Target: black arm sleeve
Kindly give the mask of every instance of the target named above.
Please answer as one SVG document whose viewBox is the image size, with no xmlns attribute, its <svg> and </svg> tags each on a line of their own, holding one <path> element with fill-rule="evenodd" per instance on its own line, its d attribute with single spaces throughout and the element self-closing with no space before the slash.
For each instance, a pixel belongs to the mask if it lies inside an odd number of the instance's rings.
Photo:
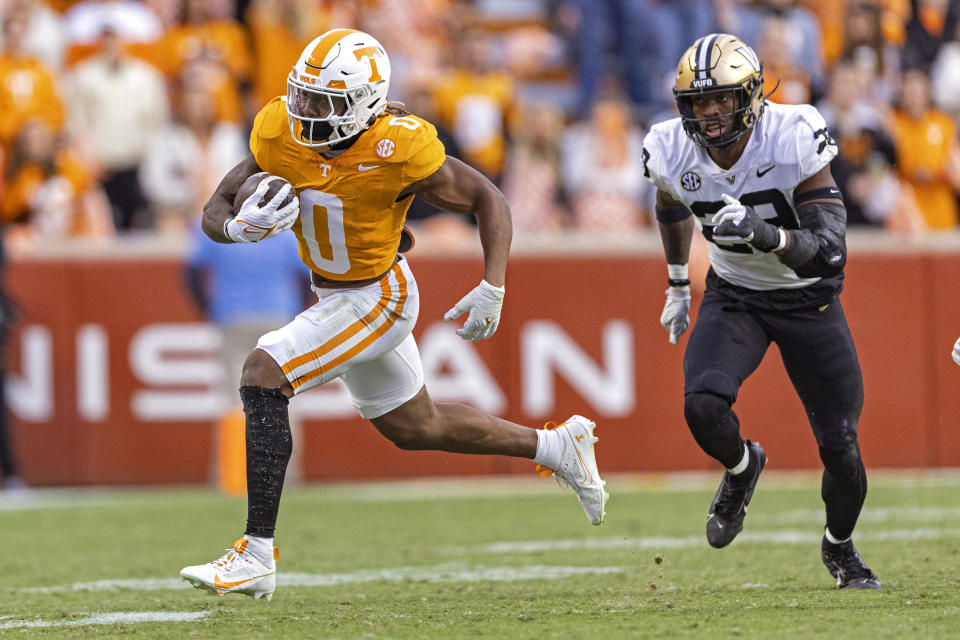
<svg viewBox="0 0 960 640">
<path fill-rule="evenodd" d="M 846 259 L 845 233 L 847 217 L 846 210 L 841 200 L 820 201 L 801 204 L 797 210 L 800 221 L 800 230 L 790 230 L 790 245 L 780 256 L 780 261 L 791 268 L 801 277 L 831 277 L 840 273 L 845 265 Z"/>
</svg>

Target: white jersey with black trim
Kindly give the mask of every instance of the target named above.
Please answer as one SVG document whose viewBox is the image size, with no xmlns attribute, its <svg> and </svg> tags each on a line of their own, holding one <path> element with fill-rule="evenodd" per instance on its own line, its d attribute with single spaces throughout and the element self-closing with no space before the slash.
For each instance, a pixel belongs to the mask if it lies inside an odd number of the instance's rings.
<svg viewBox="0 0 960 640">
<path fill-rule="evenodd" d="M 820 113 L 812 106 L 768 103 L 737 163 L 727 171 L 716 165 L 703 147 L 699 146 L 686 135 L 680 117 L 654 124 L 644 141 L 643 156 L 646 176 L 659 189 L 671 195 L 692 211 L 704 236 L 709 241 L 709 260 L 715 272 L 729 283 L 756 290 L 806 287 L 820 278 L 802 278 L 780 261 L 775 254 L 758 251 L 743 241 L 728 242 L 714 239 L 712 217 L 723 206 L 722 195 L 727 194 L 754 208 L 766 221 L 788 230 L 799 228 L 799 218 L 793 206 L 793 194 L 797 185 L 826 167 L 837 154 L 837 148 Z"/>
</svg>

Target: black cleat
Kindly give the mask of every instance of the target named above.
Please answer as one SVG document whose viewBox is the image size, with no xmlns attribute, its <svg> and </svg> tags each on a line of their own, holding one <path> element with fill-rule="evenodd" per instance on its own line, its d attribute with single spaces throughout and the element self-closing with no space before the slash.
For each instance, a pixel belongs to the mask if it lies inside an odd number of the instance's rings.
<svg viewBox="0 0 960 640">
<path fill-rule="evenodd" d="M 743 521 L 760 475 L 767 460 L 765 453 L 758 443 L 747 442 L 748 452 L 753 468 L 752 474 L 749 470 L 740 475 L 750 475 L 746 478 L 732 475 L 729 471 L 725 471 L 721 483 L 711 504 L 706 525 L 706 533 L 709 544 L 717 549 L 729 545 L 743 529 Z"/>
<path fill-rule="evenodd" d="M 841 589 L 881 589 L 881 583 L 873 572 L 867 567 L 853 544 L 850 540 L 839 545 L 830 543 L 825 536 L 822 541 L 822 559 L 823 563 L 837 582 L 837 587 Z"/>
</svg>

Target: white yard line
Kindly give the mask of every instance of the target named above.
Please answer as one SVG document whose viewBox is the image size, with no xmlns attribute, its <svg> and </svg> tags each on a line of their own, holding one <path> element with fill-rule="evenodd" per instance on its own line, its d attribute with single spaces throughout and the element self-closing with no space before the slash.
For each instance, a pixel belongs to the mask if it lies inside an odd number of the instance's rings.
<svg viewBox="0 0 960 640">
<path fill-rule="evenodd" d="M 8 617 L 0 617 L 0 629 L 16 629 L 58 627 L 66 627 L 121 624 L 135 624 L 153 622 L 186 622 L 198 620 L 210 615 L 210 612 L 183 612 L 145 611 L 143 612 L 121 612 L 97 614 L 83 618 L 71 620 L 34 620 L 12 619 Z"/>
<path fill-rule="evenodd" d="M 332 586 L 371 582 L 401 582 L 408 581 L 434 583 L 459 582 L 481 582 L 485 581 L 508 582 L 543 579 L 550 580 L 563 579 L 579 575 L 605 575 L 625 572 L 626 568 L 613 566 L 587 566 L 583 567 L 542 565 L 522 567 L 473 567 L 454 565 L 440 565 L 429 567 L 406 567 L 376 570 L 368 570 L 343 574 L 326 574 L 282 573 L 278 574 L 278 584 L 285 586 Z"/>
<path fill-rule="evenodd" d="M 282 572 L 278 573 L 278 584 L 290 587 L 324 587 L 364 583 L 409 581 L 431 583 L 466 582 L 507 582 L 544 579 L 549 580 L 563 579 L 579 575 L 604 575 L 626 572 L 628 567 L 614 566 L 555 566 L 549 565 L 488 567 L 458 563 L 437 565 L 362 570 L 346 573 L 304 573 Z M 607 537 L 547 540 L 513 541 L 463 547 L 450 547 L 442 550 L 459 556 L 474 555 L 524 554 L 562 551 L 627 549 L 650 550 L 706 547 L 706 540 L 700 535 L 681 537 L 660 536 L 636 538 L 626 537 Z M 42 587 L 27 587 L 16 590 L 21 593 L 56 593 L 70 591 L 111 591 L 120 590 L 153 591 L 188 589 L 190 585 L 182 580 L 171 578 L 110 579 Z M 960 528 L 937 529 L 931 528 L 857 533 L 857 543 L 891 541 L 906 542 L 927 539 L 960 539 Z M 806 531 L 781 530 L 745 532 L 738 537 L 738 544 L 813 545 L 819 543 L 822 534 Z"/>
<path fill-rule="evenodd" d="M 579 575 L 601 575 L 625 572 L 626 568 L 613 566 L 590 567 L 568 566 L 482 567 L 459 564 L 446 564 L 424 567 L 402 567 L 359 571 L 347 573 L 316 574 L 284 572 L 278 573 L 278 585 L 298 587 L 300 586 L 318 587 L 377 582 L 395 582 L 414 581 L 432 583 L 501 581 L 505 582 L 544 579 L 562 579 Z M 192 587 L 183 580 L 171 578 L 155 579 L 127 579 L 103 580 L 45 587 L 31 587 L 19 589 L 22 593 L 54 593 L 68 591 L 111 591 L 124 589 L 145 591 L 187 589 Z"/>
</svg>

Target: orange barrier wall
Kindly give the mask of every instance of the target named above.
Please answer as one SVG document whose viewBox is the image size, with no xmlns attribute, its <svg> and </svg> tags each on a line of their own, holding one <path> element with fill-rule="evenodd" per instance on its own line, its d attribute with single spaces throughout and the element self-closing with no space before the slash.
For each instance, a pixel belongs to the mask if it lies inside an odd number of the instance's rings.
<svg viewBox="0 0 960 640">
<path fill-rule="evenodd" d="M 193 311 L 182 288 L 180 260 L 178 258 L 23 261 L 10 265 L 9 284 L 24 313 L 10 347 L 9 398 L 14 417 L 13 434 L 27 481 L 33 485 L 204 482 L 209 479 L 214 420 L 220 411 L 209 392 L 215 365 L 216 333 Z M 658 322 L 666 283 L 662 258 L 654 253 L 568 258 L 518 255 L 512 259 L 503 317 L 496 338 L 474 345 L 458 340 L 441 316 L 480 277 L 478 258 L 411 257 L 423 299 L 417 333 L 432 395 L 439 401 L 469 400 L 504 417 L 533 426 L 580 412 L 597 420 L 601 466 L 607 471 L 654 471 L 716 468 L 695 446 L 682 418 L 681 346 L 671 346 Z M 851 256 L 843 302 L 858 347 L 865 379 L 866 402 L 860 428 L 864 459 L 873 467 L 960 466 L 960 371 L 948 354 L 960 331 L 960 251 L 924 254 L 859 252 Z M 307 479 L 387 478 L 443 474 L 532 473 L 530 461 L 396 450 L 367 423 L 354 417 L 342 389 L 334 386 L 292 400 L 306 419 L 300 446 Z M 744 386 L 737 408 L 746 435 L 765 444 L 773 469 L 819 468 L 818 452 L 801 408 L 773 348 L 761 366 Z"/>
</svg>

